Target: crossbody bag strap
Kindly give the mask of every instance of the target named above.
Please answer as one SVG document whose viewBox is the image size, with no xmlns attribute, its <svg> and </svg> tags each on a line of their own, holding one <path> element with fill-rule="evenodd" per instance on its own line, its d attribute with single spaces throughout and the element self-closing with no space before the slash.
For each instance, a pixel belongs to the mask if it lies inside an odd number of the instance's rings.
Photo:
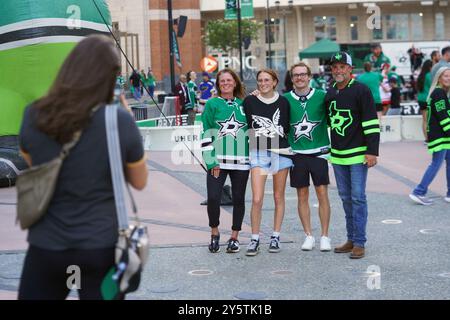
<svg viewBox="0 0 450 320">
<path fill-rule="evenodd" d="M 108 150 L 111 172 L 116 208 L 119 226 L 119 230 L 126 230 L 129 226 L 128 216 L 126 208 L 125 193 L 125 186 L 127 187 L 133 210 L 137 217 L 137 211 L 135 203 L 128 185 L 125 180 L 123 172 L 123 167 L 120 146 L 118 127 L 118 104 L 113 105 L 107 105 L 105 109 L 105 118 L 107 138 Z"/>
</svg>

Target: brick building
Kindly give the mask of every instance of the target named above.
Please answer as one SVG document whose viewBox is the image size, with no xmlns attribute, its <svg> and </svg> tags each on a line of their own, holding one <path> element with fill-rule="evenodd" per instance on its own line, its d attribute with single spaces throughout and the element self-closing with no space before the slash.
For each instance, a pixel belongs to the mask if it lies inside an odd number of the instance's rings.
<svg viewBox="0 0 450 320">
<path fill-rule="evenodd" d="M 169 58 L 169 46 L 168 23 L 167 0 L 108 0 L 114 28 L 121 36 L 121 44 L 135 67 L 146 70 L 151 67 L 157 79 L 161 80 L 170 74 Z M 184 73 L 190 70 L 200 71 L 200 60 L 202 56 L 201 30 L 200 23 L 200 0 L 172 0 L 173 18 L 177 19 L 180 15 L 188 16 L 188 21 L 184 36 L 178 39 L 182 65 L 181 69 L 175 62 L 175 74 Z M 123 59 L 123 73 L 127 75 L 130 71 Z"/>
</svg>

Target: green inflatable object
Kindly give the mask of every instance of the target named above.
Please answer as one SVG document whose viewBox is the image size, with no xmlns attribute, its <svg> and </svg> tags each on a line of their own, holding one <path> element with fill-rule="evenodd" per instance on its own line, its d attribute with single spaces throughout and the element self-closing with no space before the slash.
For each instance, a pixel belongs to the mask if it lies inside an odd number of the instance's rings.
<svg viewBox="0 0 450 320">
<path fill-rule="evenodd" d="M 0 68 L 1 72 L 0 83 L 0 186 L 12 185 L 18 172 L 25 167 L 23 161 L 17 160 L 18 154 L 17 139 L 25 107 L 33 101 L 46 94 L 54 80 L 61 65 L 69 53 L 77 43 L 89 34 L 98 33 L 109 34 L 108 29 L 95 5 L 99 7 L 108 24 L 112 24 L 106 1 L 102 0 L 0 0 Z"/>
</svg>

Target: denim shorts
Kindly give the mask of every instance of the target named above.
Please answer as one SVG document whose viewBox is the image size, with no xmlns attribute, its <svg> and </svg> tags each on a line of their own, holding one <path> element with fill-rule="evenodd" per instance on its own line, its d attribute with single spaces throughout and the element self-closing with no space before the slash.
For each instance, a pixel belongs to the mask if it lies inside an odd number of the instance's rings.
<svg viewBox="0 0 450 320">
<path fill-rule="evenodd" d="M 289 158 L 267 150 L 251 150 L 250 153 L 250 162 L 251 168 L 259 167 L 267 171 L 272 174 L 276 174 L 279 171 L 288 168 L 292 167 L 293 163 L 291 159 Z"/>
</svg>

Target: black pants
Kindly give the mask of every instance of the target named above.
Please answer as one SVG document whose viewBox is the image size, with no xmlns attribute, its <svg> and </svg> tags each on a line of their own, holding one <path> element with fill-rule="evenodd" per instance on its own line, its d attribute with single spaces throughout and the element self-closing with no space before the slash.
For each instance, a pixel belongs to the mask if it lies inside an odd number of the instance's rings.
<svg viewBox="0 0 450 320">
<path fill-rule="evenodd" d="M 211 173 L 211 170 L 208 171 L 207 178 L 207 191 L 208 197 L 207 208 L 209 220 L 209 226 L 212 228 L 218 227 L 220 223 L 219 219 L 220 217 L 220 206 L 222 190 L 225 182 L 228 175 L 230 174 L 233 205 L 233 209 L 232 230 L 239 231 L 241 230 L 242 223 L 245 212 L 245 195 L 247 183 L 249 176 L 249 170 L 227 170 L 221 169 L 219 177 L 215 178 Z"/>
<path fill-rule="evenodd" d="M 79 267 L 80 273 L 80 281 L 81 289 L 78 290 L 80 300 L 102 300 L 101 291 L 100 289 L 103 278 L 114 264 L 114 248 L 87 250 L 81 250 L 73 249 L 61 251 L 52 251 L 30 246 L 26 256 L 22 272 L 18 298 L 20 300 L 62 300 L 66 298 L 70 291 L 69 285 L 75 284 L 71 277 L 76 274 L 69 266 L 75 266 Z"/>
</svg>

